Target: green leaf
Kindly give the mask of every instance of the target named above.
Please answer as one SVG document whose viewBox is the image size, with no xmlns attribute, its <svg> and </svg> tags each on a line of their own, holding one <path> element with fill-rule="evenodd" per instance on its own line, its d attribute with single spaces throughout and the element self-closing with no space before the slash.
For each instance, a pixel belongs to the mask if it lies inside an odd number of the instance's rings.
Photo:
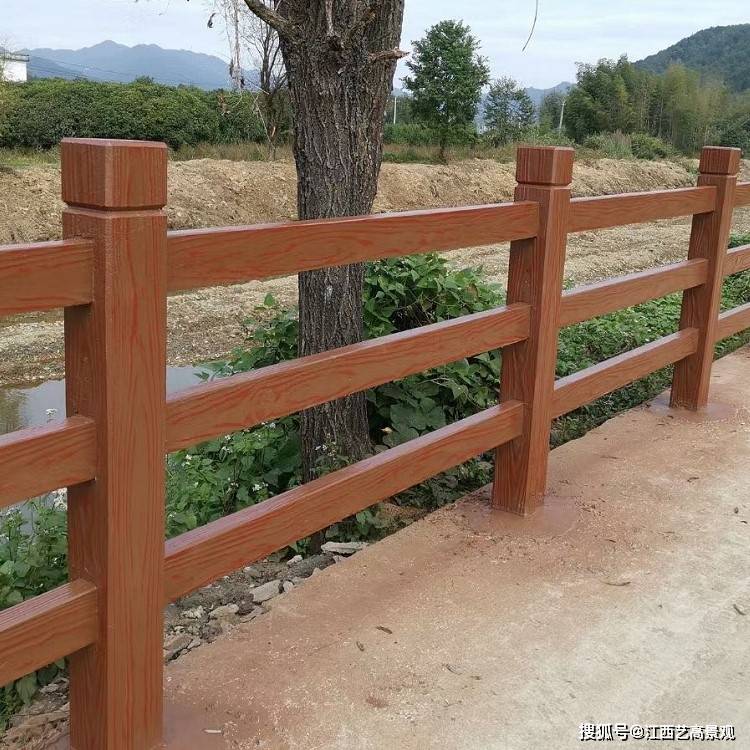
<svg viewBox="0 0 750 750">
<path fill-rule="evenodd" d="M 15 688 L 17 693 L 26 706 L 30 703 L 37 691 L 37 683 L 36 676 L 33 672 L 32 674 L 27 675 L 16 681 Z"/>
</svg>

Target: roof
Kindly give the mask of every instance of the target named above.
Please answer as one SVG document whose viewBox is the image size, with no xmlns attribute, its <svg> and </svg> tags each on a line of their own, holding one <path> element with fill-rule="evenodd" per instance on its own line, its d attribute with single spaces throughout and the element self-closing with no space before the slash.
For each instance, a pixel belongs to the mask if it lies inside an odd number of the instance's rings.
<svg viewBox="0 0 750 750">
<path fill-rule="evenodd" d="M 6 49 L 0 48 L 0 59 L 9 61 L 24 62 L 29 62 L 29 55 L 24 53 L 20 53 L 12 52 Z"/>
</svg>

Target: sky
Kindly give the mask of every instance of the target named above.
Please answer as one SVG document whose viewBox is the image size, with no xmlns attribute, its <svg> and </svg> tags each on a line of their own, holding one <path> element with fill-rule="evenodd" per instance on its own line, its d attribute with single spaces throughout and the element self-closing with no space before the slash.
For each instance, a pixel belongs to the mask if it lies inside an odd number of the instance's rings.
<svg viewBox="0 0 750 750">
<path fill-rule="evenodd" d="M 546 88 L 565 80 L 575 81 L 576 62 L 594 62 L 603 57 L 618 57 L 625 52 L 634 61 L 664 48 L 704 27 L 750 22 L 750 5 L 744 0 L 541 0 L 536 31 L 525 53 L 521 51 L 534 19 L 534 0 L 471 0 L 458 4 L 453 0 L 405 0 L 405 16 L 401 48 L 410 49 L 412 41 L 422 36 L 430 25 L 447 18 L 461 18 L 482 42 L 482 54 L 488 58 L 493 77 L 510 75 L 524 85 Z M 108 39 L 128 45 L 151 43 L 167 48 L 190 49 L 229 58 L 223 32 L 205 27 L 211 0 L 1 0 L 6 31 L 0 31 L 0 42 L 15 48 L 51 47 L 76 49 Z M 397 78 L 406 72 L 401 64 Z"/>
</svg>

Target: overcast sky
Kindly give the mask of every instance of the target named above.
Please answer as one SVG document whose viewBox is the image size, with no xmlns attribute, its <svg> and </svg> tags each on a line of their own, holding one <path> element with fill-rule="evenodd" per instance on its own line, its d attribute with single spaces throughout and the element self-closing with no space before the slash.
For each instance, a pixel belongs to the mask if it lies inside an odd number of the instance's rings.
<svg viewBox="0 0 750 750">
<path fill-rule="evenodd" d="M 535 34 L 526 52 L 520 52 L 533 20 L 534 0 L 411 0 L 407 0 L 402 47 L 409 50 L 411 41 L 420 37 L 430 25 L 445 18 L 462 18 L 482 41 L 482 53 L 489 59 L 493 76 L 510 75 L 527 86 L 549 87 L 563 80 L 574 80 L 576 61 L 592 62 L 602 57 L 617 57 L 624 52 L 634 61 L 659 50 L 700 29 L 711 26 L 750 22 L 749 0 L 540 0 L 540 15 Z M 6 31 L 0 31 L 0 39 L 17 48 L 32 47 L 78 48 L 109 39 L 125 44 L 154 43 L 166 48 L 184 48 L 228 57 L 222 32 L 206 28 L 208 1 L 196 0 L 1 0 Z"/>
</svg>

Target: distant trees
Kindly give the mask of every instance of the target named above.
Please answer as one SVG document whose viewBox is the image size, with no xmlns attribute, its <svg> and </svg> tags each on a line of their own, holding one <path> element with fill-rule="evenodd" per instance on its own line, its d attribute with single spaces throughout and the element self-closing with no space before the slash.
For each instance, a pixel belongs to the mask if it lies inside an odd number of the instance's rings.
<svg viewBox="0 0 750 750">
<path fill-rule="evenodd" d="M 590 135 L 608 132 L 643 133 L 664 139 L 682 151 L 691 152 L 720 137 L 722 117 L 726 115 L 730 99 L 729 93 L 723 84 L 679 65 L 673 65 L 662 75 L 657 75 L 632 65 L 624 56 L 617 60 L 601 60 L 595 65 L 579 65 L 577 84 L 568 95 L 565 116 L 565 127 L 570 136 L 580 143 Z"/>
<path fill-rule="evenodd" d="M 540 129 L 544 132 L 548 132 L 559 128 L 566 96 L 558 91 L 552 91 L 543 97 L 539 107 L 538 118 Z"/>
<path fill-rule="evenodd" d="M 504 77 L 493 82 L 490 86 L 484 109 L 484 121 L 494 145 L 503 145 L 518 139 L 535 123 L 535 109 L 532 101 L 524 89 L 513 79 L 509 77 Z"/>
<path fill-rule="evenodd" d="M 40 79 L 21 84 L 8 85 L 7 92 L 0 91 L 0 147 L 52 148 L 64 137 L 96 137 L 156 140 L 163 140 L 173 148 L 205 142 L 264 141 L 264 131 L 250 95 L 239 97 L 229 92 L 209 92 L 189 86 L 173 87 L 154 83 L 151 79 L 142 78 L 128 84 L 95 82 L 83 80 Z"/>
<path fill-rule="evenodd" d="M 214 9 L 208 24 L 213 25 L 214 16 L 220 15 L 224 25 L 231 54 L 230 73 L 236 91 L 241 93 L 246 90 L 255 93 L 251 100 L 255 107 L 265 135 L 269 158 L 275 159 L 278 146 L 291 130 L 291 111 L 288 88 L 288 76 L 281 52 L 277 31 L 254 14 L 247 12 L 243 0 L 214 0 Z M 280 0 L 260 0 L 261 4 L 269 10 L 275 10 Z M 257 76 L 257 80 L 246 81 L 246 73 Z M 252 71 L 245 71 L 245 60 Z"/>
<path fill-rule="evenodd" d="M 471 29 L 460 21 L 446 20 L 432 26 L 423 39 L 414 42 L 414 51 L 411 58 L 406 64 L 412 74 L 403 79 L 405 87 L 413 95 L 412 110 L 415 117 L 438 132 L 441 158 L 445 158 L 445 150 L 450 140 L 452 130 L 472 127 L 480 100 L 482 88 L 489 82 L 489 68 L 485 59 L 478 54 L 480 43 L 471 33 Z"/>
</svg>

